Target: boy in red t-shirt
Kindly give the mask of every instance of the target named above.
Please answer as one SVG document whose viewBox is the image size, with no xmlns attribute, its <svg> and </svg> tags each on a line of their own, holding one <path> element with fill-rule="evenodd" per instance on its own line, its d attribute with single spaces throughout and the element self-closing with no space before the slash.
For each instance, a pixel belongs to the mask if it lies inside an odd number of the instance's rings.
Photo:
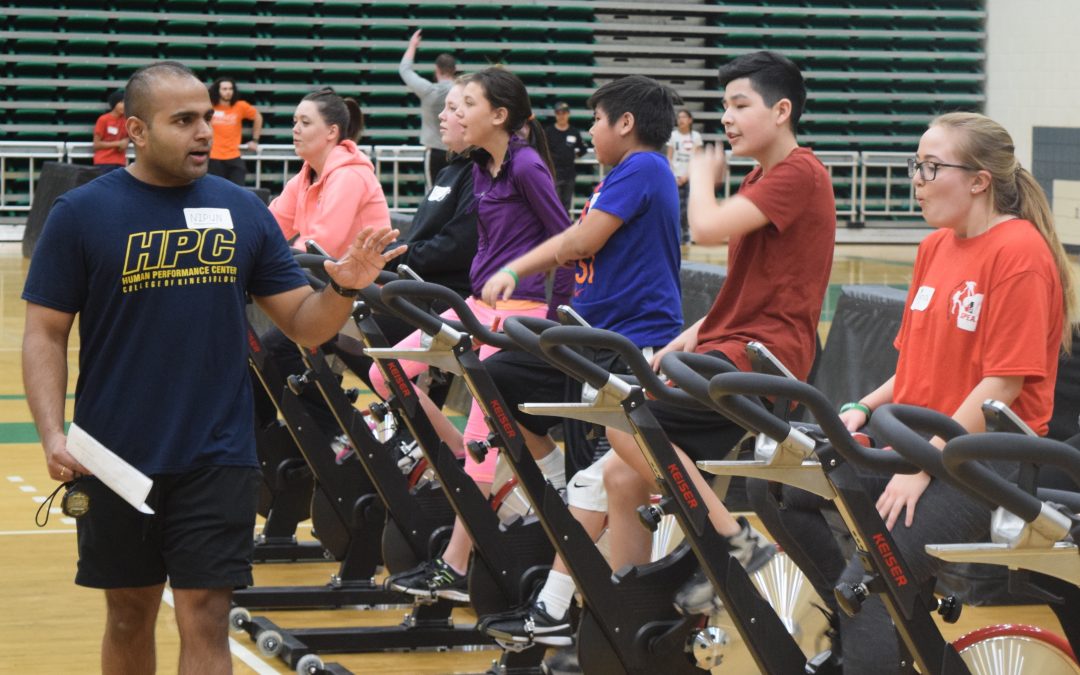
<svg viewBox="0 0 1080 675">
<path fill-rule="evenodd" d="M 257 152 L 263 124 L 263 116 L 254 106 L 239 98 L 239 93 L 234 80 L 230 78 L 221 78 L 210 84 L 209 91 L 214 112 L 211 122 L 214 134 L 210 155 L 209 173 L 225 178 L 238 185 L 244 185 L 246 180 L 246 166 L 241 154 L 242 125 L 245 120 L 252 121 L 252 136 L 246 147 L 252 152 Z"/>
<path fill-rule="evenodd" d="M 124 113 L 124 90 L 116 90 L 108 98 L 109 110 L 97 119 L 93 133 L 93 164 L 104 173 L 116 169 L 125 167 L 127 163 L 126 151 L 128 144 L 128 138 Z"/>
<path fill-rule="evenodd" d="M 817 323 L 828 282 L 834 246 L 836 222 L 834 195 L 828 172 L 809 149 L 799 147 L 794 133 L 807 96 L 801 72 L 789 59 L 771 52 L 758 52 L 739 57 L 719 70 L 724 93 L 724 128 L 735 155 L 753 157 L 758 163 L 733 197 L 717 203 L 714 186 L 724 170 L 724 152 L 712 147 L 691 159 L 688 212 L 692 240 L 705 245 L 729 244 L 728 277 L 708 314 L 655 355 L 654 366 L 667 351 L 710 353 L 749 370 L 745 347 L 749 341 L 761 341 L 801 379 L 808 375 L 815 350 Z M 710 521 L 719 533 L 729 538 L 733 555 L 751 572 L 766 563 L 775 551 L 744 519 L 733 518 L 695 467 L 694 461 L 723 458 L 745 432 L 719 413 L 687 409 L 650 400 L 649 407 L 675 447 L 709 509 Z M 609 427 L 606 433 L 618 457 L 608 462 L 604 477 L 609 499 L 612 568 L 648 562 L 652 545 L 648 533 L 638 522 L 637 507 L 647 503 L 656 480 L 631 435 Z M 714 592 L 702 572 L 676 595 L 676 604 L 686 613 L 706 613 L 714 606 Z"/>
</svg>

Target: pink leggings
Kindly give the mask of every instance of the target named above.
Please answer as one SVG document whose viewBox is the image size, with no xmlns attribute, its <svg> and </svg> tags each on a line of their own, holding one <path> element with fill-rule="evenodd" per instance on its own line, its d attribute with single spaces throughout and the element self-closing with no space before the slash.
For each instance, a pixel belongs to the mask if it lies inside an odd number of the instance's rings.
<svg viewBox="0 0 1080 675">
<path fill-rule="evenodd" d="M 547 306 L 541 303 L 514 301 L 506 302 L 507 308 L 494 309 L 479 299 L 470 296 L 465 302 L 482 324 L 489 327 L 509 316 L 530 316 L 544 318 L 547 313 Z M 478 404 L 473 399 L 463 435 L 464 443 L 476 440 L 485 440 L 488 436 L 489 430 L 484 420 L 484 416 Z M 493 483 L 497 453 L 489 452 L 482 464 L 477 464 L 470 455 L 466 454 L 465 470 L 476 482 Z M 372 384 L 379 395 L 385 399 L 390 393 L 379 367 L 373 365 L 369 372 Z M 413 378 L 428 369 L 427 364 L 404 360 L 400 362 L 407 377 Z M 397 344 L 394 348 L 418 348 L 421 343 L 421 331 L 416 331 Z M 486 344 L 479 347 L 479 356 L 482 361 L 500 350 L 497 348 Z M 453 320 L 459 319 L 453 310 L 448 310 L 440 316 Z"/>
</svg>

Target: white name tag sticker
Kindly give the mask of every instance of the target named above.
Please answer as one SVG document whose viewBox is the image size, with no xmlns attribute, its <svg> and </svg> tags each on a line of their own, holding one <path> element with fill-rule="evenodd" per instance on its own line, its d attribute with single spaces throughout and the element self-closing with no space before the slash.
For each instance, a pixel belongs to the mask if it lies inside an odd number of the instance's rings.
<svg viewBox="0 0 1080 675">
<path fill-rule="evenodd" d="M 184 208 L 184 215 L 188 229 L 210 229 L 214 228 L 225 229 L 233 229 L 233 222 L 231 218 L 231 214 L 228 209 L 212 208 Z"/>
<path fill-rule="evenodd" d="M 220 119 L 225 117 L 225 111 L 221 110 L 215 110 L 212 117 Z"/>
<path fill-rule="evenodd" d="M 428 200 L 434 202 L 441 202 L 452 192 L 451 188 L 446 186 L 434 186 L 428 196 Z"/>
<path fill-rule="evenodd" d="M 107 129 L 107 133 L 111 135 L 115 135 L 119 133 L 119 128 L 114 126 L 107 126 L 106 129 Z"/>
<path fill-rule="evenodd" d="M 934 287 L 922 286 L 917 292 L 912 302 L 911 309 L 913 311 L 925 311 L 929 305 L 935 291 Z"/>
<path fill-rule="evenodd" d="M 576 136 L 568 135 L 566 138 L 566 142 L 569 144 L 573 144 L 577 142 L 577 138 Z"/>
</svg>

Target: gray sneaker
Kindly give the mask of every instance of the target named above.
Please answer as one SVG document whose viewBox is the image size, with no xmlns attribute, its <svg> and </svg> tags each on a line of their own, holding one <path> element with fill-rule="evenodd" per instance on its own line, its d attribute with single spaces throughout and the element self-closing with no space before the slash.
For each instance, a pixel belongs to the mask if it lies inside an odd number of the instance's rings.
<svg viewBox="0 0 1080 675">
<path fill-rule="evenodd" d="M 745 517 L 738 517 L 738 521 L 741 527 L 740 533 L 728 538 L 730 553 L 744 568 L 751 575 L 759 570 L 771 560 L 777 552 L 777 547 L 766 540 L 760 532 L 752 528 Z M 675 606 L 683 615 L 711 614 L 722 609 L 722 603 L 702 570 L 698 569 L 692 576 L 677 592 L 674 599 Z"/>
<path fill-rule="evenodd" d="M 674 598 L 674 603 L 677 610 L 685 616 L 711 614 L 722 608 L 721 602 L 703 571 L 699 568 L 677 591 Z"/>
<path fill-rule="evenodd" d="M 737 520 L 741 527 L 740 533 L 728 539 L 730 554 L 738 560 L 748 574 L 754 574 L 772 559 L 776 554 L 778 550 L 776 546 L 766 540 L 764 536 L 750 525 L 746 518 L 740 516 Z"/>
</svg>

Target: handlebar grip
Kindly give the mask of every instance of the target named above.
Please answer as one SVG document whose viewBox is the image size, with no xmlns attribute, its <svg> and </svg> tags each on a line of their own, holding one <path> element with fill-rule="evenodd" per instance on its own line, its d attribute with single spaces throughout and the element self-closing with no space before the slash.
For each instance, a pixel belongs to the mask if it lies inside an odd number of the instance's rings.
<svg viewBox="0 0 1080 675">
<path fill-rule="evenodd" d="M 418 289 L 410 288 L 410 284 L 417 285 L 421 282 L 399 281 L 386 284 L 382 289 L 381 294 L 382 301 L 396 314 L 404 320 L 430 335 L 435 335 L 440 331 L 443 325 L 441 319 L 425 311 L 409 300 L 418 296 L 410 292 Z M 445 289 L 450 293 L 456 296 L 451 290 Z"/>
<path fill-rule="evenodd" d="M 571 349 L 568 345 L 596 347 L 598 343 L 605 344 L 615 344 L 621 347 L 619 343 L 611 340 L 609 336 L 598 336 L 597 333 L 610 333 L 599 329 L 571 326 L 554 326 L 544 331 L 539 338 L 539 345 L 548 360 L 567 373 L 597 389 L 604 387 L 611 377 L 611 373 Z M 640 352 L 637 357 L 642 358 Z"/>
<path fill-rule="evenodd" d="M 543 331 L 561 325 L 557 322 L 537 317 L 523 316 L 509 316 L 503 323 L 503 331 L 520 349 L 529 353 L 547 363 L 548 359 L 540 346 L 539 336 Z"/>
<path fill-rule="evenodd" d="M 662 400 L 669 400 L 670 392 L 678 391 L 681 395 L 678 404 L 699 408 L 716 409 L 716 404 L 708 395 L 709 378 L 722 372 L 737 372 L 737 367 L 723 360 L 712 356 L 688 352 L 670 352 L 661 358 L 660 369 L 680 390 L 674 390 L 664 385 L 664 392 L 655 392 L 653 395 Z M 687 398 L 691 399 L 693 404 L 682 401 Z"/>
<path fill-rule="evenodd" d="M 771 396 L 784 398 L 804 404 L 816 420 L 833 447 L 847 461 L 874 471 L 893 473 L 917 473 L 919 468 L 909 463 L 897 453 L 874 448 L 863 447 L 855 441 L 823 394 L 808 384 L 785 377 L 755 373 L 738 372 L 717 375 L 710 382 L 710 395 L 715 401 L 724 396 L 743 395 Z"/>
<path fill-rule="evenodd" d="M 609 330 L 578 326 L 557 326 L 544 331 L 540 339 L 541 346 L 548 355 L 554 357 L 557 352 L 567 358 L 572 354 L 578 359 L 564 364 L 571 367 L 570 373 L 594 386 L 593 381 L 583 378 L 581 373 L 588 372 L 596 380 L 603 372 L 603 383 L 607 382 L 611 374 L 562 346 L 562 351 L 556 352 L 557 345 L 571 345 L 610 350 L 618 354 L 627 365 L 641 386 L 657 399 L 685 407 L 700 408 L 705 407 L 687 393 L 667 386 L 660 380 L 638 347 L 622 335 Z M 586 371 L 583 363 L 588 363 L 590 367 Z"/>
<path fill-rule="evenodd" d="M 711 408 L 717 409 L 745 429 L 757 433 L 764 433 L 773 439 L 782 439 L 788 436 L 791 428 L 788 423 L 776 417 L 755 399 L 745 396 L 722 396 L 715 399 L 710 396 L 710 378 L 719 374 L 740 372 L 735 365 L 723 359 L 705 355 L 680 352 L 668 353 L 661 361 L 661 368 L 677 385 Z"/>
<path fill-rule="evenodd" d="M 1074 481 L 1080 482 L 1080 451 L 1067 444 L 1045 438 L 1027 437 L 1011 433 L 983 433 L 958 437 L 948 442 L 942 454 L 942 461 L 949 474 L 970 492 L 994 506 L 1001 506 L 1028 522 L 1032 521 L 1041 513 L 1042 501 L 999 475 L 978 460 L 1032 462 L 1042 465 L 1058 466 L 1066 471 Z"/>
<path fill-rule="evenodd" d="M 449 288 L 432 283 L 407 280 L 396 280 L 383 287 L 382 296 L 386 304 L 403 316 L 406 320 L 432 335 L 438 332 L 444 324 L 454 326 L 454 323 L 432 315 L 412 305 L 417 311 L 412 312 L 400 306 L 405 298 L 429 301 L 437 300 L 446 303 L 457 315 L 465 330 L 477 340 L 502 349 L 515 349 L 516 345 L 507 336 L 494 332 L 481 324 L 462 297 Z"/>
<path fill-rule="evenodd" d="M 941 437 L 947 441 L 967 434 L 966 430 L 952 418 L 938 411 L 910 405 L 898 404 L 886 404 L 874 411 L 872 426 L 884 442 L 892 446 L 896 452 L 934 477 L 949 482 L 951 477 L 943 465 L 940 451 L 919 434 L 923 433 Z"/>
</svg>

